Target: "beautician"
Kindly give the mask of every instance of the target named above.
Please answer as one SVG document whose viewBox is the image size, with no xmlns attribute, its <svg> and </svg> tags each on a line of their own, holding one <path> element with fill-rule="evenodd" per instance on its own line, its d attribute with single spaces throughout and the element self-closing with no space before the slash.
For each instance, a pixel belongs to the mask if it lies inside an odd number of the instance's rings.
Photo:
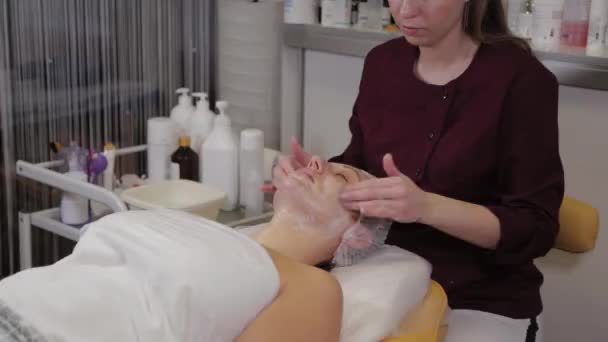
<svg viewBox="0 0 608 342">
<path fill-rule="evenodd" d="M 544 255 L 552 248 L 558 229 L 558 214 L 564 191 L 564 177 L 558 144 L 558 85 L 555 77 L 533 56 L 527 43 L 509 33 L 501 0 L 389 0 L 391 11 L 404 37 L 392 40 L 373 49 L 366 58 L 358 95 L 349 124 L 353 138 L 344 153 L 331 160 L 356 166 L 382 178 L 359 183 L 346 189 L 341 196 L 344 207 L 354 210 L 362 210 L 365 214 L 395 220 L 387 242 L 419 254 L 433 264 L 433 277 L 447 291 L 451 312 L 446 342 L 490 341 L 495 342 L 540 341 L 537 320 L 543 309 L 540 293 L 543 276 L 533 263 L 534 259 Z M 275 177 L 283 177 L 287 170 L 304 166 L 309 156 L 294 142 L 292 156 L 282 160 L 274 172 Z"/>
</svg>

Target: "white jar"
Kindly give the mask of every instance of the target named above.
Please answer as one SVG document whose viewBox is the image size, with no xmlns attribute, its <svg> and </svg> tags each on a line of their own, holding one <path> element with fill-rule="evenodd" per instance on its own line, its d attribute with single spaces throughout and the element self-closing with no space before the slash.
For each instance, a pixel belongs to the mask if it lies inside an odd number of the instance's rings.
<svg viewBox="0 0 608 342">
<path fill-rule="evenodd" d="M 72 225 L 81 225 L 87 223 L 89 219 L 88 200 L 85 198 L 69 192 L 64 192 L 61 199 L 60 208 L 61 221 L 65 224 Z M 87 177 L 85 173 L 81 171 L 70 171 L 64 175 L 81 182 L 87 182 Z"/>
</svg>

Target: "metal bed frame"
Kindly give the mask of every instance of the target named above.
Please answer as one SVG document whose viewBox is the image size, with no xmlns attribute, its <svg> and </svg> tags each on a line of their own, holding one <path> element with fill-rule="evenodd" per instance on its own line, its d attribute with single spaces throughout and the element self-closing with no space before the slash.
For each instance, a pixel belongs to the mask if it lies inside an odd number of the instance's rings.
<svg viewBox="0 0 608 342">
<path fill-rule="evenodd" d="M 63 161 L 51 161 L 34 164 L 20 160 L 16 164 L 16 171 L 17 175 L 42 183 L 62 191 L 78 194 L 78 195 L 106 206 L 110 209 L 106 214 L 121 212 L 129 210 L 127 204 L 121 199 L 119 195 L 102 187 L 93 184 L 80 182 L 51 169 L 63 166 Z M 28 213 L 19 211 L 18 215 L 19 221 L 19 235 L 20 269 L 23 270 L 32 267 L 32 230 L 34 226 L 41 229 L 74 241 L 78 241 L 83 226 L 71 226 L 61 222 L 59 207 Z M 262 223 L 268 221 L 272 215 L 272 209 L 270 203 L 265 203 L 265 210 L 263 214 L 255 216 L 247 216 L 241 208 L 231 212 L 221 211 L 217 221 L 234 228 Z M 140 145 L 116 150 L 116 157 L 147 151 L 147 145 Z M 101 217 L 95 217 L 92 221 Z"/>
</svg>

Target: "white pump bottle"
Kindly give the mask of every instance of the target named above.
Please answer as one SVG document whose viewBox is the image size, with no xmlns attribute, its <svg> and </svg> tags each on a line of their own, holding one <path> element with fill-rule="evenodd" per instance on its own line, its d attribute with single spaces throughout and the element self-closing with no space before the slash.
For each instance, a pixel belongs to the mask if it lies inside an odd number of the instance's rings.
<svg viewBox="0 0 608 342">
<path fill-rule="evenodd" d="M 200 168 L 201 172 L 201 179 L 203 183 L 213 186 L 223 191 L 227 194 L 227 198 L 222 209 L 228 211 L 236 209 L 238 203 L 239 187 L 239 183 L 238 146 L 231 125 L 231 121 L 225 112 L 229 104 L 225 101 L 219 101 L 215 104 L 220 113 L 215 118 L 212 131 L 203 144 L 202 149 L 202 164 Z"/>
<path fill-rule="evenodd" d="M 187 88 L 180 88 L 176 90 L 176 93 L 180 95 L 178 100 L 178 104 L 171 110 L 170 118 L 177 124 L 179 132 L 177 136 L 187 134 L 188 130 L 188 125 L 195 109 L 192 103 L 192 98 L 188 95 L 189 89 Z"/>
<path fill-rule="evenodd" d="M 192 96 L 199 99 L 189 125 L 189 133 L 191 140 L 191 148 L 201 157 L 202 145 L 213 129 L 214 120 L 216 115 L 209 109 L 208 97 L 206 93 L 193 93 Z"/>
</svg>

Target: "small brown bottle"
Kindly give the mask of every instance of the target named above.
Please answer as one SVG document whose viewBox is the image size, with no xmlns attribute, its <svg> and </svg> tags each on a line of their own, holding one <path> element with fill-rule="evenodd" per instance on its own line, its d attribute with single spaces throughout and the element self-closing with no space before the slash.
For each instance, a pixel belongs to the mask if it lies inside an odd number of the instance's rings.
<svg viewBox="0 0 608 342">
<path fill-rule="evenodd" d="M 196 152 L 190 148 L 190 136 L 181 136 L 179 139 L 179 148 L 173 153 L 171 157 L 171 161 L 179 165 L 180 175 L 180 179 L 185 179 L 194 181 L 198 181 L 199 175 L 199 158 Z"/>
</svg>

